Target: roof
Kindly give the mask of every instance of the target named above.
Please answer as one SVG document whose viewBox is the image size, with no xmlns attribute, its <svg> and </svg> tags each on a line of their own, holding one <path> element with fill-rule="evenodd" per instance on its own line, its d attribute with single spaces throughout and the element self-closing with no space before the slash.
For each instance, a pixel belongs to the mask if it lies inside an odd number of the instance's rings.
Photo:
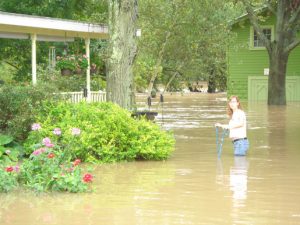
<svg viewBox="0 0 300 225">
<path fill-rule="evenodd" d="M 51 37 L 72 38 L 76 37 L 85 38 L 108 39 L 108 27 L 104 25 L 76 21 L 46 17 L 28 15 L 4 12 L 0 11 L 0 32 L 4 35 L 17 34 L 25 37 L 30 35 L 34 33 L 41 36 L 48 37 L 51 41 Z"/>
<path fill-rule="evenodd" d="M 245 13 L 231 21 L 230 22 L 230 26 L 231 26 L 240 22 L 244 20 L 247 20 L 248 18 L 248 13 Z M 254 10 L 254 12 L 261 13 L 265 12 L 268 8 L 267 6 L 263 6 L 263 7 L 258 8 Z"/>
</svg>

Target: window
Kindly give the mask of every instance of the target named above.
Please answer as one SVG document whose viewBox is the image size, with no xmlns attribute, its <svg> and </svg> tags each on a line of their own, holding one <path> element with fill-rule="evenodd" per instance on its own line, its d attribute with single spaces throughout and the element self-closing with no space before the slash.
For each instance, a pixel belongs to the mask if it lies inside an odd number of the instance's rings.
<svg viewBox="0 0 300 225">
<path fill-rule="evenodd" d="M 259 38 L 256 31 L 254 29 L 254 35 L 253 37 L 254 39 L 253 42 L 254 40 L 253 44 L 255 45 L 252 46 L 257 47 L 262 47 L 264 46 L 262 41 Z M 266 29 L 262 29 L 263 33 L 264 33 L 268 40 L 271 40 L 271 32 L 272 34 L 271 28 L 264 28 Z"/>
<path fill-rule="evenodd" d="M 259 50 L 260 49 L 265 49 L 265 48 L 262 41 L 259 38 L 256 31 L 255 31 L 253 27 L 251 27 L 250 30 L 250 47 L 251 49 L 255 49 Z M 267 39 L 271 41 L 274 40 L 274 34 L 273 27 L 271 26 L 262 26 L 262 30 L 263 32 L 267 38 Z"/>
</svg>

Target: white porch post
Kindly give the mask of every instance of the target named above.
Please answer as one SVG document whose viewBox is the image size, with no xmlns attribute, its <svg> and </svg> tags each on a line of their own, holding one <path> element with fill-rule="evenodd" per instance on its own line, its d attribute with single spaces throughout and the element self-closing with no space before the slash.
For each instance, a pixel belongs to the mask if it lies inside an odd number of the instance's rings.
<svg viewBox="0 0 300 225">
<path fill-rule="evenodd" d="M 34 32 L 34 34 L 31 34 L 32 48 L 32 84 L 35 85 L 36 85 L 37 81 L 36 72 L 36 42 L 37 36 Z"/>
<path fill-rule="evenodd" d="M 91 97 L 90 82 L 90 38 L 86 38 L 85 41 L 86 52 L 86 56 L 88 61 L 88 66 L 86 72 L 86 77 L 87 81 L 86 79 L 87 96 L 87 101 L 89 102 L 91 101 Z"/>
</svg>

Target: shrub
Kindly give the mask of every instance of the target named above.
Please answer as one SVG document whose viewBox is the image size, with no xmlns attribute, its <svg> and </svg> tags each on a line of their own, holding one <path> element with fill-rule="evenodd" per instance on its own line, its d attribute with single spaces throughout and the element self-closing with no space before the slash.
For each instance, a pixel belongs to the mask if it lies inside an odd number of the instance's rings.
<svg viewBox="0 0 300 225">
<path fill-rule="evenodd" d="M 61 103 L 57 105 L 51 105 L 45 106 L 44 111 L 41 112 L 37 118 L 40 123 L 42 128 L 37 132 L 31 132 L 25 144 L 27 153 L 33 151 L 30 147 L 35 143 L 40 141 L 41 137 L 46 136 L 56 141 L 65 148 L 70 149 L 75 157 L 78 157 L 85 161 L 95 162 L 97 161 L 104 162 L 129 161 L 137 159 L 158 160 L 166 159 L 171 153 L 174 147 L 174 136 L 169 132 L 162 131 L 159 126 L 151 122 L 144 120 L 136 120 L 132 118 L 129 112 L 111 103 L 95 103 L 89 104 L 83 102 L 79 104 L 71 104 Z M 81 128 L 81 133 L 79 138 L 75 138 L 71 131 L 73 127 Z M 59 137 L 53 133 L 55 128 L 60 128 L 63 135 Z"/>
<path fill-rule="evenodd" d="M 34 117 L 36 112 L 40 110 L 44 101 L 56 100 L 59 96 L 54 96 L 55 89 L 52 88 L 48 85 L 39 85 L 35 87 L 31 86 L 3 86 L 0 90 L 0 129 L 3 134 L 8 134 L 14 137 L 16 141 L 22 141 L 26 139 L 31 125 L 34 121 Z"/>
</svg>

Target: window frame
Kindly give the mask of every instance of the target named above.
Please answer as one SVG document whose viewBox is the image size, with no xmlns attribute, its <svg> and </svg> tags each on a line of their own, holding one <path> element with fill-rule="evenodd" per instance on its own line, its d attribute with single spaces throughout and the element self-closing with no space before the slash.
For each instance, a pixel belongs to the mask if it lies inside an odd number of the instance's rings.
<svg viewBox="0 0 300 225">
<path fill-rule="evenodd" d="M 258 47 L 254 46 L 254 30 L 253 26 L 250 26 L 250 40 L 249 49 L 252 50 L 264 50 L 266 49 L 265 46 L 262 46 Z M 264 25 L 260 26 L 261 28 L 262 29 L 270 29 L 271 31 L 271 41 L 274 41 L 274 25 Z"/>
</svg>

